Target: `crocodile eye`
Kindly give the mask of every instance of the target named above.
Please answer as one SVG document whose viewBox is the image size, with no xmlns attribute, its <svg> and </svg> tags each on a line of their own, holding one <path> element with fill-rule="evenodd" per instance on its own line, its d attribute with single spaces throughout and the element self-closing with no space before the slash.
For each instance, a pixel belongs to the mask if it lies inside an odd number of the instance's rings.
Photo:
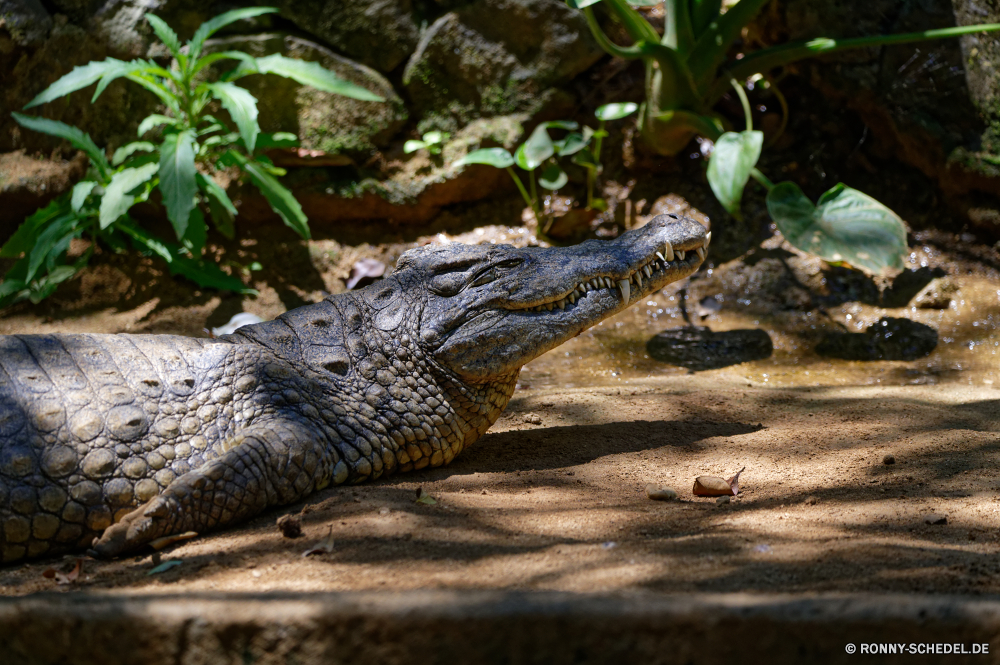
<svg viewBox="0 0 1000 665">
<path fill-rule="evenodd" d="M 513 268 L 524 262 L 523 258 L 514 258 L 501 261 L 488 267 L 474 277 L 469 286 L 474 287 L 482 285 L 493 281 L 506 274 Z"/>
</svg>

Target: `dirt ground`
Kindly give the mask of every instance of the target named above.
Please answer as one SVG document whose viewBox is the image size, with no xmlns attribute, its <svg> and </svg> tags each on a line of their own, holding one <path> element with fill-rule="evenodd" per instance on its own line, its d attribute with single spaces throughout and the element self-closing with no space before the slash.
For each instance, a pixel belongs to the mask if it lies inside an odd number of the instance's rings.
<svg viewBox="0 0 1000 665">
<path fill-rule="evenodd" d="M 490 432 L 449 466 L 318 493 L 303 504 L 270 511 L 241 526 L 179 544 L 161 553 L 108 562 L 85 560 L 77 580 L 63 585 L 43 573 L 72 567 L 76 559 L 39 561 L 0 569 L 0 595 L 21 595 L 41 591 L 111 590 L 127 594 L 199 591 L 471 589 L 690 592 L 902 592 L 979 595 L 1000 593 L 1000 437 L 1000 396 L 994 383 L 1000 314 L 995 267 L 926 247 L 910 259 L 914 266 L 931 255 L 952 270 L 958 294 L 947 310 L 903 309 L 909 317 L 933 324 L 943 341 L 931 356 L 914 361 L 852 362 L 816 358 L 808 349 L 811 312 L 799 312 L 797 329 L 785 314 L 767 319 L 733 299 L 701 321 L 717 330 L 761 326 L 774 338 L 775 353 L 768 359 L 695 374 L 648 359 L 641 344 L 654 332 L 684 324 L 675 288 L 528 364 L 510 406 Z M 208 297 L 187 307 L 159 307 L 156 301 L 128 309 L 110 307 L 59 319 L 36 309 L 18 311 L 0 321 L 0 333 L 64 331 L 151 331 L 196 333 L 227 311 L 224 302 Z M 727 477 L 744 467 L 739 496 L 726 503 L 692 496 L 692 483 L 700 474 Z M 847 301 L 824 311 L 831 325 L 859 326 L 894 311 Z M 300 517 L 303 536 L 284 538 L 275 521 L 286 514 Z M 652 501 L 645 496 L 647 483 L 671 487 L 680 495 L 675 501 Z M 250 304 L 282 310 L 272 289 Z M 180 562 L 153 575 L 156 563 Z M 303 556 L 320 543 L 331 551 Z M 332 283 L 339 269 L 332 266 L 323 278 Z M 416 502 L 420 490 L 435 502 Z"/>
</svg>

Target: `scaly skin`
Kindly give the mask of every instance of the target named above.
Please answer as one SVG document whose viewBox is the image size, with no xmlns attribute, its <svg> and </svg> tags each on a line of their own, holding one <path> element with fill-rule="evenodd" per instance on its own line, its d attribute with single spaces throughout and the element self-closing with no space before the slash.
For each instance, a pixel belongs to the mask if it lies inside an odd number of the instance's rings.
<svg viewBox="0 0 1000 665">
<path fill-rule="evenodd" d="M 329 484 L 356 483 L 398 471 L 446 464 L 491 427 L 510 399 L 521 365 L 669 283 L 695 272 L 709 240 L 697 222 L 662 217 L 611 242 L 594 241 L 563 249 L 452 245 L 414 250 L 402 256 L 394 273 L 375 285 L 294 310 L 271 322 L 247 326 L 217 340 L 147 335 L 0 335 L 0 553 L 4 562 L 90 547 L 101 557 L 124 554 L 160 537 L 192 530 L 201 533 L 243 520 L 271 506 L 292 503 Z"/>
</svg>

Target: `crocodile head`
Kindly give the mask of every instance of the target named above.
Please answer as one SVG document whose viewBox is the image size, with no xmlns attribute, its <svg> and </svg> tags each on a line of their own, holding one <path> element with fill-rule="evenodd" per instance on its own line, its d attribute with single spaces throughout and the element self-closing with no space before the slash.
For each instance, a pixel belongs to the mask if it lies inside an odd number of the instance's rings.
<svg viewBox="0 0 1000 665">
<path fill-rule="evenodd" d="M 710 236 L 698 222 L 670 215 L 660 215 L 641 228 L 626 233 L 612 241 L 592 240 L 567 248 L 516 248 L 505 245 L 448 245 L 409 251 L 399 259 L 393 278 L 408 290 L 419 313 L 418 332 L 424 352 L 470 385 L 509 376 L 526 363 L 671 283 L 694 273 L 704 259 Z"/>
</svg>

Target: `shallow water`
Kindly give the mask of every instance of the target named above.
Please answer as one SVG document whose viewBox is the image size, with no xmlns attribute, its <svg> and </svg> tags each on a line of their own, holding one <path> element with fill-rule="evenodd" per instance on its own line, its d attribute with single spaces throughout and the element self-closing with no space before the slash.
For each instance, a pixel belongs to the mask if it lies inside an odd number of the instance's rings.
<svg viewBox="0 0 1000 665">
<path fill-rule="evenodd" d="M 785 312 L 762 318 L 759 312 L 749 312 L 751 301 L 723 302 L 720 310 L 701 318 L 696 310 L 690 317 L 693 322 L 717 332 L 751 328 L 765 329 L 774 343 L 774 353 L 767 359 L 743 363 L 710 372 L 739 373 L 749 384 L 783 387 L 837 385 L 941 385 L 1000 386 L 1000 288 L 994 280 L 968 275 L 952 278 L 960 287 L 948 309 L 884 308 L 849 302 L 825 311 Z M 529 363 L 522 372 L 520 386 L 534 388 L 637 385 L 659 377 L 687 374 L 688 370 L 655 360 L 648 355 L 645 342 L 662 330 L 686 325 L 680 303 L 683 285 L 673 285 Z M 884 316 L 907 318 L 929 325 L 938 331 L 938 345 L 930 355 L 913 361 L 849 361 L 821 357 L 813 351 L 824 330 L 862 331 Z M 685 303 L 688 313 L 698 309 L 690 297 Z"/>
</svg>

